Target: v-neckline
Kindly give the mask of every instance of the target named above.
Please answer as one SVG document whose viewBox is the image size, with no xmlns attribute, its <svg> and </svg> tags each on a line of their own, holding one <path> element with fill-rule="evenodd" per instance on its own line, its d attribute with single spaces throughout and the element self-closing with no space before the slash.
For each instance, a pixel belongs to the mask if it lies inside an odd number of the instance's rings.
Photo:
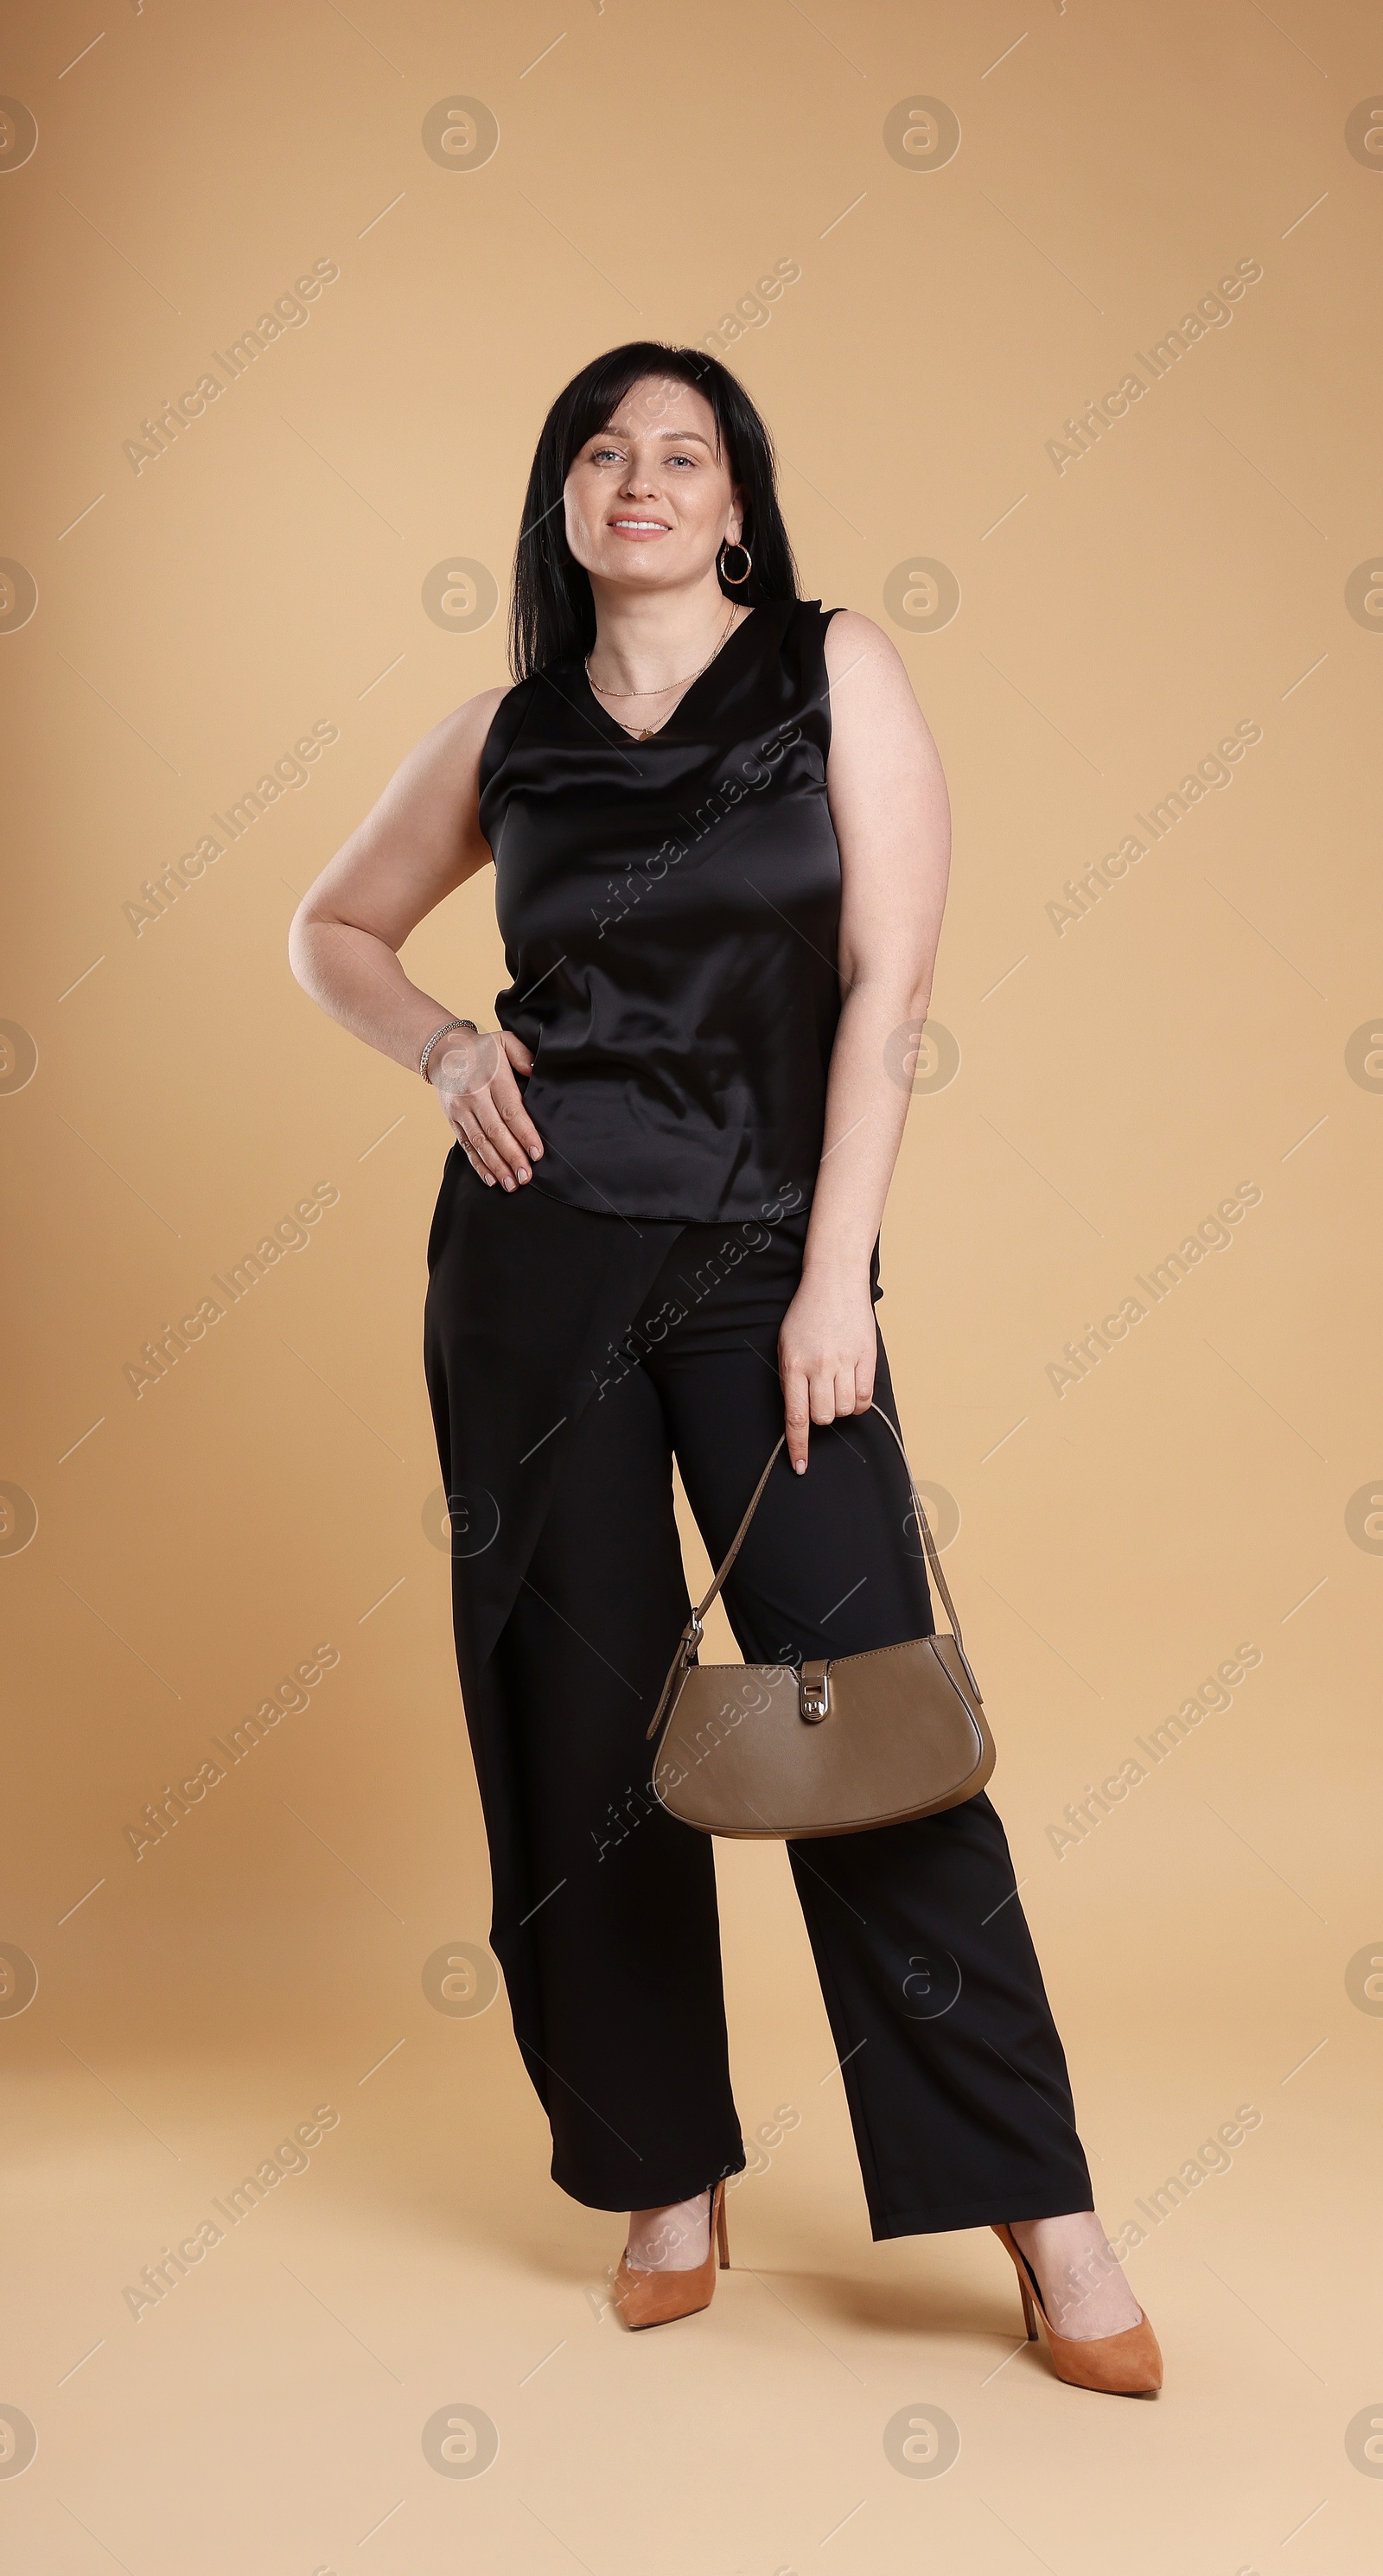
<svg viewBox="0 0 1383 2576">
<path fill-rule="evenodd" d="M 582 666 L 583 679 L 596 711 L 625 742 L 640 744 L 657 739 L 669 729 L 702 683 L 710 678 L 741 635 L 752 627 L 759 613 L 759 606 L 750 606 L 749 613 L 724 641 L 701 672 L 694 677 L 661 725 L 645 733 L 635 733 L 610 714 L 595 690 L 583 661 Z"/>
</svg>

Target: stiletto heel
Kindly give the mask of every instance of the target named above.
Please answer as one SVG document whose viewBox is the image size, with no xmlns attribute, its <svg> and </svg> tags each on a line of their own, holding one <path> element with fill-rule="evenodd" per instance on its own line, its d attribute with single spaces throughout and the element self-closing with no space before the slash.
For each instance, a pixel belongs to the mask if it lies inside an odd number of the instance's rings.
<svg viewBox="0 0 1383 2576">
<path fill-rule="evenodd" d="M 708 2215 L 708 2253 L 700 2266 L 685 2270 L 631 2268 L 623 2253 L 613 2284 L 613 2300 L 625 2326 L 634 2331 L 699 2312 L 711 2303 L 717 2276 L 717 2254 L 721 2268 L 729 2268 L 728 2230 L 724 2206 L 725 2182 L 715 2184 Z"/>
<path fill-rule="evenodd" d="M 1038 2318 L 1045 2328 L 1054 2372 L 1065 2383 L 1104 2393 L 1151 2396 L 1161 2389 L 1163 2374 L 1162 2358 L 1154 2331 L 1144 2313 L 1136 2326 L 1102 2338 L 1078 2339 L 1056 2333 L 1045 2308 L 1036 2274 L 1006 2223 L 992 2227 L 1013 2260 L 1018 2279 L 1028 2341 L 1038 2340 Z"/>
</svg>

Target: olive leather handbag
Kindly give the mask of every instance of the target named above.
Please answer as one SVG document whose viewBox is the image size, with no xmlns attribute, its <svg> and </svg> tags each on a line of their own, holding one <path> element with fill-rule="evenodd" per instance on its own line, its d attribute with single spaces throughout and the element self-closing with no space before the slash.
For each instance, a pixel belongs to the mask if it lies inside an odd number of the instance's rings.
<svg viewBox="0 0 1383 2576">
<path fill-rule="evenodd" d="M 704 1833 L 744 1839 L 802 1838 L 847 1833 L 915 1819 L 956 1806 L 985 1788 L 997 1753 L 925 1512 L 908 1466 L 912 1502 L 930 1571 L 951 1622 L 952 1632 L 797 1667 L 748 1664 L 702 1666 L 697 1659 L 706 1615 L 734 1564 L 785 1439 L 781 1436 L 763 1471 L 729 1551 L 683 1633 L 647 1737 L 664 1728 L 653 1770 L 653 1790 L 669 1813 Z M 907 1466 L 902 1440 L 887 1414 L 874 1405 L 892 1435 Z"/>
</svg>

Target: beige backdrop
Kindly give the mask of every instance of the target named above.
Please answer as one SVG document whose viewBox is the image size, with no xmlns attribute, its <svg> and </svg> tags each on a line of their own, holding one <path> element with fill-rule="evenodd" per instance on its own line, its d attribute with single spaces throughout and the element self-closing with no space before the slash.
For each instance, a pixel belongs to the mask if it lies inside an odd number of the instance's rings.
<svg viewBox="0 0 1383 2576">
<path fill-rule="evenodd" d="M 949 5 L 446 8 L 434 0 L 199 9 L 64 1 L 13 24 L 1 71 L 0 207 L 10 258 L 0 655 L 15 743 L 1 1090 L 15 1316 L 0 1480 L 12 1684 L 0 1991 L 19 2226 L 0 2399 L 0 2509 L 18 2569 L 167 2571 L 840 2570 L 1354 2570 L 1383 2508 L 1383 2376 L 1360 2242 L 1377 2208 L 1361 2120 L 1383 1998 L 1368 1622 L 1383 1574 L 1383 1471 L 1360 1238 L 1373 1209 L 1383 1070 L 1376 908 L 1376 686 L 1383 655 L 1373 245 L 1383 208 L 1383 57 L 1364 5 Z M 438 1478 L 419 1358 L 425 1240 L 447 1132 L 418 1085 L 315 1013 L 284 961 L 294 901 L 426 726 L 504 673 L 504 607 L 519 500 L 545 405 L 587 357 L 636 334 L 723 347 L 774 425 L 805 592 L 875 614 L 900 646 L 945 758 L 957 819 L 953 895 L 884 1246 L 884 1330 L 1002 1752 L 995 1787 L 1067 2046 L 1103 2212 L 1169 2352 L 1161 2403 L 1122 2407 L 1062 2389 L 1025 2348 L 1006 2258 L 985 2233 L 871 2246 L 834 2058 L 780 1849 L 720 1848 L 736 2085 L 756 2168 L 731 2198 L 735 2270 L 708 2315 L 662 2338 L 621 2335 L 601 2291 L 620 2225 L 560 2196 L 486 1953 L 487 1868 L 453 1665 Z M 421 982 L 481 1018 L 503 977 L 487 879 L 443 907 L 407 952 Z"/>
</svg>

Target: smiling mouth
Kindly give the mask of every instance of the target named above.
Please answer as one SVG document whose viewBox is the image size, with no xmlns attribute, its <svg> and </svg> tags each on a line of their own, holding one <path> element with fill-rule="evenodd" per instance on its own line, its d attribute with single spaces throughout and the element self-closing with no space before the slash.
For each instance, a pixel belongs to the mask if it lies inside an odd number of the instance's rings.
<svg viewBox="0 0 1383 2576">
<path fill-rule="evenodd" d="M 616 532 L 637 535 L 653 535 L 670 533 L 668 524 L 651 519 L 630 515 L 622 515 L 612 518 L 608 523 Z"/>
</svg>

